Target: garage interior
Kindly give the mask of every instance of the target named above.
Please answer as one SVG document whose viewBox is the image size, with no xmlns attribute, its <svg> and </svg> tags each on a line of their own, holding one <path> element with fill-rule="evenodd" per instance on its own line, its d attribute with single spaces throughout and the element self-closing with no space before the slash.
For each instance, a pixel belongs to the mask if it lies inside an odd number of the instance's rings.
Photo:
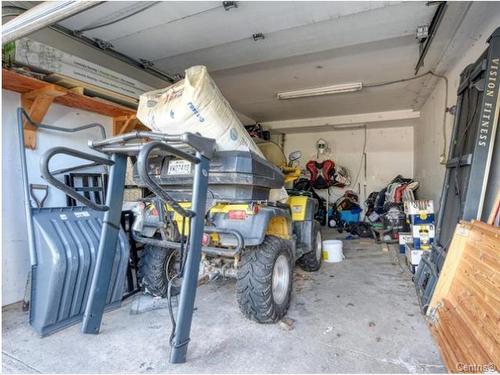
<svg viewBox="0 0 500 375">
<path fill-rule="evenodd" d="M 2 1 L 2 371 L 8 373 L 424 373 L 500 371 L 500 265 L 498 120 L 499 116 L 500 2 L 313 2 L 61 1 L 53 2 Z M 178 138 L 184 131 L 200 134 Z"/>
</svg>

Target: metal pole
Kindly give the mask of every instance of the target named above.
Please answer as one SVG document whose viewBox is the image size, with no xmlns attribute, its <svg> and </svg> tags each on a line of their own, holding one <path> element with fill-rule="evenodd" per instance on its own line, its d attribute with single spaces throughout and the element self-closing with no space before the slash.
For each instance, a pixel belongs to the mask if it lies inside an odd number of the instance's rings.
<svg viewBox="0 0 500 375">
<path fill-rule="evenodd" d="M 24 200 L 25 212 L 27 227 L 28 241 L 31 265 L 34 266 L 37 264 L 37 257 L 35 248 L 34 231 L 32 217 L 32 212 L 29 187 L 29 181 L 26 158 L 26 152 L 24 142 L 23 112 L 22 108 L 17 108 L 18 136 L 20 155 L 20 160 L 22 177 L 24 196 Z"/>
<path fill-rule="evenodd" d="M 450 142 L 448 150 L 448 160 L 446 166 L 444 181 L 440 198 L 439 207 L 436 223 L 436 230 L 435 237 L 437 244 L 444 247 L 447 244 L 443 244 L 440 238 L 442 223 L 444 217 L 446 201 L 448 196 L 448 191 L 449 187 L 451 170 L 450 161 L 454 158 L 455 152 L 455 139 L 457 138 L 458 128 L 458 123 L 460 115 L 461 109 L 461 105 L 463 98 L 463 94 L 460 94 L 457 98 L 456 112 L 454 118 L 452 134 L 450 138 Z M 456 165 L 457 171 L 460 167 L 460 155 L 458 158 L 458 164 Z"/>
<path fill-rule="evenodd" d="M 110 168 L 109 182 L 106 197 L 106 205 L 110 208 L 104 215 L 103 224 L 95 268 L 83 319 L 82 332 L 98 334 L 106 302 L 117 245 L 121 222 L 121 217 L 125 180 L 127 160 L 127 155 L 113 154 L 111 159 L 114 163 Z"/>
<path fill-rule="evenodd" d="M 199 268 L 201 257 L 202 238 L 204 230 L 205 211 L 208 182 L 209 160 L 197 152 L 200 163 L 196 164 L 193 185 L 192 205 L 191 209 L 195 214 L 191 221 L 190 234 L 190 244 L 185 267 L 185 271 L 182 283 L 177 316 L 177 326 L 171 349 L 170 360 L 171 363 L 185 363 L 191 326 L 198 279 Z"/>
</svg>

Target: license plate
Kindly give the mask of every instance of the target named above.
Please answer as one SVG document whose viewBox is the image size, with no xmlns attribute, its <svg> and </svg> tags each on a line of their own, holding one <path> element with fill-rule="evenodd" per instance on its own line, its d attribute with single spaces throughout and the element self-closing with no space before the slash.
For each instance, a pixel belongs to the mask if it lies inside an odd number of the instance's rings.
<svg viewBox="0 0 500 375">
<path fill-rule="evenodd" d="M 167 173 L 169 175 L 187 175 L 191 174 L 191 164 L 189 161 L 183 160 L 171 160 L 169 163 Z"/>
</svg>

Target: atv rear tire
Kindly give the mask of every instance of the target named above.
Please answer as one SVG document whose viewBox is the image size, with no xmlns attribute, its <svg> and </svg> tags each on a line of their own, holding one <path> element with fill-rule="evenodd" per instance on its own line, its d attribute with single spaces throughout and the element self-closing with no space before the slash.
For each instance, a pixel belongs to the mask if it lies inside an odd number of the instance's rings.
<svg viewBox="0 0 500 375">
<path fill-rule="evenodd" d="M 167 297 L 168 287 L 169 281 L 172 276 L 176 252 L 176 250 L 174 249 L 163 248 L 151 245 L 145 245 L 144 249 L 141 252 L 139 261 L 138 278 L 141 286 L 145 293 L 158 297 Z M 178 295 L 180 287 L 173 285 L 171 291 L 171 295 Z M 170 273 L 166 272 L 169 267 Z"/>
<path fill-rule="evenodd" d="M 297 262 L 301 268 L 305 271 L 310 272 L 314 272 L 319 270 L 321 266 L 322 262 L 322 238 L 319 223 L 314 223 L 312 251 L 305 254 L 300 257 Z"/>
<path fill-rule="evenodd" d="M 245 249 L 238 269 L 236 286 L 238 304 L 241 311 L 248 319 L 263 323 L 273 323 L 279 321 L 286 313 L 290 303 L 292 287 L 293 273 L 292 251 L 286 241 L 273 236 L 266 236 L 262 244 L 253 248 Z"/>
</svg>

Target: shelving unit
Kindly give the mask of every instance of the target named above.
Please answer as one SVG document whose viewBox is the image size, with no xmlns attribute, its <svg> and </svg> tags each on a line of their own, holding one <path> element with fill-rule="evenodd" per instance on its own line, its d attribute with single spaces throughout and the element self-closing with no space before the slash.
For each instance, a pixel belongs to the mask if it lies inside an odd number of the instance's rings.
<svg viewBox="0 0 500 375">
<path fill-rule="evenodd" d="M 145 127 L 136 119 L 136 111 L 127 107 L 97 98 L 87 96 L 80 94 L 75 90 L 62 87 L 58 85 L 33 78 L 6 69 L 2 69 L 2 87 L 7 90 L 14 91 L 22 94 L 21 104 L 35 122 L 43 122 L 44 117 L 53 102 L 70 107 L 96 113 L 113 118 L 113 134 L 116 135 L 132 131 L 136 128 L 141 129 Z M 29 124 L 25 123 L 24 127 L 25 131 L 25 146 L 32 149 L 36 149 L 36 128 Z"/>
</svg>

